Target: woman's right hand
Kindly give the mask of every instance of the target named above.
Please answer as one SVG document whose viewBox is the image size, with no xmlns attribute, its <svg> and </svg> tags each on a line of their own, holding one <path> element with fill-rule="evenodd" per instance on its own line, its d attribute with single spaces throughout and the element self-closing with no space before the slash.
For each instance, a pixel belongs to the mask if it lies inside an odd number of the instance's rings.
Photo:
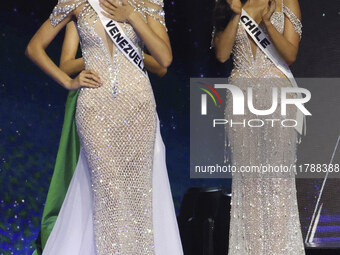
<svg viewBox="0 0 340 255">
<path fill-rule="evenodd" d="M 102 83 L 97 73 L 91 70 L 82 70 L 77 77 L 71 80 L 67 87 L 67 89 L 72 90 L 76 90 L 82 87 L 95 88 L 102 86 Z"/>
<path fill-rule="evenodd" d="M 240 0 L 226 0 L 226 1 L 229 5 L 230 9 L 235 13 L 233 14 L 241 14 L 242 10 L 242 4 Z"/>
</svg>

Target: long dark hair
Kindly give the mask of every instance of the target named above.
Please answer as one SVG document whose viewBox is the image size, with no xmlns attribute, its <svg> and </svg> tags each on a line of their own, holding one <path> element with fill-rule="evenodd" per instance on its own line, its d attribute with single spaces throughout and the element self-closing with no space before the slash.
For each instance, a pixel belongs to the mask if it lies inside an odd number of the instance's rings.
<svg viewBox="0 0 340 255">
<path fill-rule="evenodd" d="M 230 8 L 229 4 L 225 1 L 227 0 L 217 0 L 215 4 L 215 6 L 213 14 L 213 23 L 216 32 L 224 30 L 231 18 L 233 14 L 233 12 Z M 241 0 L 241 3 L 244 5 L 247 1 L 248 0 Z"/>
</svg>

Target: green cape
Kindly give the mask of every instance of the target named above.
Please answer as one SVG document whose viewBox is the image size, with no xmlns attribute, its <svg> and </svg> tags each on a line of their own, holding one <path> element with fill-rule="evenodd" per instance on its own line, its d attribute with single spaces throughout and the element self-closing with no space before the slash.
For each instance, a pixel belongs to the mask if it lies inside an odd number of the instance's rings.
<svg viewBox="0 0 340 255">
<path fill-rule="evenodd" d="M 41 255 L 50 234 L 54 225 L 67 192 L 69 184 L 71 180 L 76 167 L 80 150 L 80 145 L 79 138 L 77 134 L 75 119 L 76 104 L 79 90 L 74 91 L 70 91 L 68 95 L 65 110 L 64 122 L 63 124 L 61 137 L 54 170 L 49 189 L 43 213 L 40 232 L 36 241 L 36 249 L 32 255 Z"/>
</svg>

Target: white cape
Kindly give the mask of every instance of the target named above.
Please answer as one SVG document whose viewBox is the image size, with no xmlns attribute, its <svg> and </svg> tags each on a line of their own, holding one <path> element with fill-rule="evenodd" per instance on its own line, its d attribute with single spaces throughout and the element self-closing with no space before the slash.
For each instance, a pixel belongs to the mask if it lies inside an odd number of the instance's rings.
<svg viewBox="0 0 340 255">
<path fill-rule="evenodd" d="M 54 227 L 50 235 L 43 251 L 43 255 L 96 255 L 95 242 L 93 227 L 93 198 L 89 171 L 85 155 L 83 149 L 81 149 L 77 165 L 64 201 Z M 170 187 L 166 166 L 165 153 L 165 147 L 160 132 L 159 121 L 157 117 L 157 127 L 154 154 L 153 171 L 153 221 L 154 233 L 155 255 L 182 255 L 183 253 Z"/>
</svg>

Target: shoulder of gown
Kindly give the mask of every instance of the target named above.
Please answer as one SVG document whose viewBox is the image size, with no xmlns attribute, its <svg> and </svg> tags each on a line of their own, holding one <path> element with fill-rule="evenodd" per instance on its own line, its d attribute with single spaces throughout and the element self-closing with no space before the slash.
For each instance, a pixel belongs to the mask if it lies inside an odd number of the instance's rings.
<svg viewBox="0 0 340 255">
<path fill-rule="evenodd" d="M 84 3 L 88 0 L 58 0 L 58 2 L 56 6 L 54 8 L 52 12 L 49 17 L 50 20 L 52 25 L 55 27 L 65 18 L 74 10 L 83 3 Z"/>
<path fill-rule="evenodd" d="M 148 16 L 154 19 L 161 24 L 166 28 L 165 19 L 165 13 L 163 9 L 164 5 L 163 0 L 148 0 L 144 1 L 136 0 L 132 0 L 128 2 L 133 6 L 135 11 L 137 11 L 146 19 Z M 54 8 L 50 16 L 51 23 L 54 27 L 56 26 L 75 9 L 83 3 L 88 1 L 86 0 L 58 0 L 57 4 Z"/>
<path fill-rule="evenodd" d="M 301 40 L 302 34 L 302 25 L 301 21 L 291 9 L 282 2 L 282 12 L 286 15 L 289 20 L 293 25 L 294 28 L 297 34 L 298 33 L 299 35 Z"/>
<path fill-rule="evenodd" d="M 137 0 L 132 0 L 128 2 L 134 7 L 135 11 L 138 11 L 147 21 L 147 17 L 148 17 L 152 18 L 161 24 L 167 29 L 166 27 L 165 20 L 165 13 L 163 9 L 164 8 L 164 4 L 163 0 L 147 0 L 143 1 Z"/>
</svg>

